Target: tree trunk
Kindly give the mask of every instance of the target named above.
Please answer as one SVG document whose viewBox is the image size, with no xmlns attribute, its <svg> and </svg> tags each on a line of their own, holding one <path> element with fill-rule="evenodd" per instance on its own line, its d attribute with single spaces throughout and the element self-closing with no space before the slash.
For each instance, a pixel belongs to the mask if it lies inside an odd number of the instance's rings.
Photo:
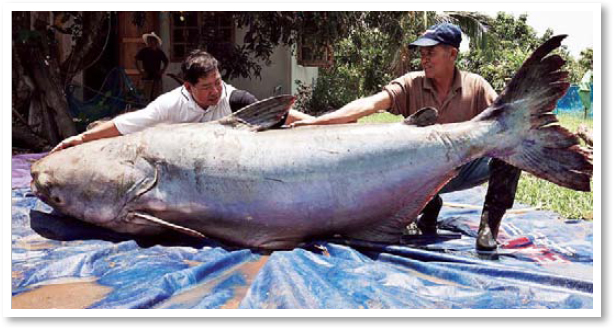
<svg viewBox="0 0 614 328">
<path fill-rule="evenodd" d="M 61 84 L 59 68 L 56 61 L 49 58 L 45 58 L 43 54 L 34 50 L 36 48 L 32 46 L 31 50 L 26 50 L 30 56 L 27 64 L 30 65 L 32 77 L 37 87 L 36 93 L 38 97 L 33 97 L 31 101 L 38 101 L 41 106 L 40 112 L 45 114 L 44 122 L 50 130 L 48 135 L 59 135 L 62 139 L 76 134 L 77 131 L 71 116 L 68 111 L 68 104 L 62 82 Z M 57 144 L 61 139 L 59 140 L 49 140 L 53 144 Z"/>
<path fill-rule="evenodd" d="M 13 40 L 14 52 L 13 65 L 20 67 L 13 71 L 23 75 L 17 77 L 18 80 L 30 80 L 32 85 L 27 99 L 21 97 L 13 101 L 21 106 L 16 108 L 23 113 L 24 108 L 35 109 L 34 113 L 48 113 L 41 118 L 45 129 L 51 129 L 40 134 L 50 136 L 49 143 L 56 144 L 63 138 L 75 135 L 77 131 L 68 110 L 68 105 L 61 81 L 59 67 L 57 60 L 57 45 L 48 38 L 47 23 L 42 21 L 34 21 L 34 30 L 31 30 L 29 24 L 30 12 L 15 12 L 13 16 L 14 20 Z M 20 84 L 13 84 L 13 94 L 24 96 L 23 91 L 20 95 L 19 90 L 15 90 Z M 28 116 L 28 120 L 35 119 Z M 32 101 L 38 102 L 33 104 Z"/>
</svg>

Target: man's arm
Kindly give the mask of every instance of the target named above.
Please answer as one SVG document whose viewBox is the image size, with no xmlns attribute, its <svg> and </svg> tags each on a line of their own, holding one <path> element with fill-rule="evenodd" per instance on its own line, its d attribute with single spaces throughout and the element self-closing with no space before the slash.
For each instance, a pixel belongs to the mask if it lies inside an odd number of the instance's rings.
<svg viewBox="0 0 614 328">
<path fill-rule="evenodd" d="M 236 89 L 230 93 L 229 102 L 231 109 L 233 113 L 238 111 L 246 106 L 247 106 L 258 101 L 256 97 L 247 91 L 243 90 Z"/>
<path fill-rule="evenodd" d="M 305 125 L 315 125 L 338 124 L 348 123 L 357 121 L 360 118 L 374 113 L 380 110 L 385 110 L 390 108 L 391 104 L 391 99 L 389 95 L 386 91 L 382 91 L 374 95 L 352 101 L 338 110 L 312 119 L 308 119 L 295 122 L 291 125 L 295 127 Z"/>
<path fill-rule="evenodd" d="M 136 61 L 136 66 L 142 78 L 143 77 L 145 76 L 145 72 L 142 63 L 142 61 L 138 59 Z"/>
<path fill-rule="evenodd" d="M 55 152 L 62 149 L 74 146 L 95 140 L 104 138 L 108 138 L 117 136 L 121 135 L 121 134 L 115 125 L 113 121 L 108 121 L 101 124 L 90 130 L 88 130 L 78 135 L 70 137 L 64 140 L 51 150 L 51 153 Z"/>
<path fill-rule="evenodd" d="M 136 67 L 142 77 L 143 77 L 145 73 L 143 65 L 143 62 L 144 52 L 146 48 L 141 48 L 137 53 L 134 58 Z"/>
</svg>

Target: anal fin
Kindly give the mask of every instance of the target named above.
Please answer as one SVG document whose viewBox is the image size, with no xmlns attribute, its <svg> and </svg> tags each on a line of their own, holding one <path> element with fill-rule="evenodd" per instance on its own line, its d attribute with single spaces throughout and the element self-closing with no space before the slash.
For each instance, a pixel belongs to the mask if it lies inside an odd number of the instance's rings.
<svg viewBox="0 0 614 328">
<path fill-rule="evenodd" d="M 344 237 L 363 240 L 367 241 L 388 243 L 397 244 L 401 242 L 404 227 L 408 224 L 409 219 L 398 215 L 395 216 L 371 225 L 347 233 L 343 233 Z"/>
<path fill-rule="evenodd" d="M 355 230 L 348 233 L 343 233 L 343 236 L 346 237 L 368 241 L 398 244 L 402 241 L 405 228 L 412 222 L 414 221 L 421 210 L 427 202 L 425 197 L 423 201 L 416 201 L 412 202 L 393 215 L 387 218 L 378 220 L 372 224 Z"/>
</svg>

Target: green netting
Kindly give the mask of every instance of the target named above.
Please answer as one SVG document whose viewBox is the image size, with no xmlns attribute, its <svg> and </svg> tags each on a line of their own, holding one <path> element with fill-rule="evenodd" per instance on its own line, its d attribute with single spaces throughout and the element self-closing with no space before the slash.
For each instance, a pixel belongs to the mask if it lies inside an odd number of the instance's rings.
<svg viewBox="0 0 614 328">
<path fill-rule="evenodd" d="M 72 116 L 79 131 L 83 131 L 90 123 L 100 119 L 114 117 L 122 113 L 138 108 L 144 108 L 147 104 L 146 99 L 136 88 L 130 79 L 126 74 L 124 69 L 120 67 L 116 67 L 108 73 L 100 89 L 96 90 L 83 85 L 73 83 L 68 86 L 66 91 L 67 99 L 69 106 L 69 111 Z M 88 99 L 83 99 L 86 90 L 95 94 L 94 96 Z"/>
</svg>

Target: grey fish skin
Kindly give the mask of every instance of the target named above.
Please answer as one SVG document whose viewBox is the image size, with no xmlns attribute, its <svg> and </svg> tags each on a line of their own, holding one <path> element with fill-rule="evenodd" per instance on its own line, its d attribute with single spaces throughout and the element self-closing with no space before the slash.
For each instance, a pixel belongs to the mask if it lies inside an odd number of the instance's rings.
<svg viewBox="0 0 614 328">
<path fill-rule="evenodd" d="M 290 249 L 309 239 L 336 235 L 373 241 L 398 242 L 403 228 L 413 220 L 424 206 L 456 173 L 455 169 L 470 160 L 484 156 L 497 157 L 555 183 L 578 190 L 589 190 L 592 171 L 591 159 L 578 145 L 577 138 L 559 126 L 550 111 L 568 88 L 560 57 L 548 53 L 560 45 L 563 35 L 547 41 L 525 63 L 492 107 L 470 122 L 421 127 L 405 124 L 356 124 L 259 131 L 258 127 L 244 128 L 244 120 L 229 118 L 218 122 L 157 126 L 132 135 L 94 141 L 49 155 L 32 165 L 33 191 L 46 202 L 67 215 L 121 232 L 137 234 L 155 234 L 169 228 L 198 236 L 202 235 L 242 246 L 266 249 Z M 254 112 L 269 110 L 265 105 Z"/>
</svg>

